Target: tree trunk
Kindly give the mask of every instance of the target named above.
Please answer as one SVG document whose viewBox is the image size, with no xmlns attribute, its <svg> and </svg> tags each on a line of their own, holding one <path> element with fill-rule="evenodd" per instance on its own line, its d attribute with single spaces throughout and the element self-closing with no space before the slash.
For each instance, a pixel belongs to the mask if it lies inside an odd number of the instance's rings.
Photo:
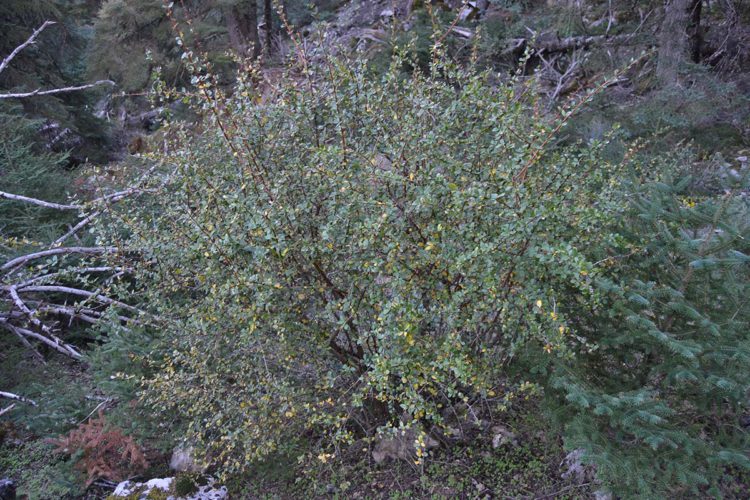
<svg viewBox="0 0 750 500">
<path fill-rule="evenodd" d="M 224 14 L 231 45 L 238 54 L 245 57 L 252 47 L 252 57 L 257 58 L 260 54 L 260 43 L 257 25 L 257 4 L 256 0 L 240 0 L 235 5 L 224 8 Z"/>
<path fill-rule="evenodd" d="M 693 0 L 690 9 L 690 22 L 689 26 L 690 48 L 691 60 L 695 63 L 701 63 L 701 56 L 703 36 L 701 25 L 702 0 Z"/>
<path fill-rule="evenodd" d="M 272 0 L 264 0 L 264 13 L 265 35 L 265 56 L 269 57 L 271 53 L 272 42 L 273 32 L 274 32 L 273 25 L 273 19 L 272 12 L 273 14 Z"/>
<path fill-rule="evenodd" d="M 678 83 L 678 71 L 681 65 L 687 60 L 689 48 L 688 28 L 691 21 L 691 7 L 696 0 L 667 0 L 664 13 L 664 17 L 659 36 L 659 48 L 657 66 L 657 78 L 665 85 L 673 85 Z"/>
</svg>

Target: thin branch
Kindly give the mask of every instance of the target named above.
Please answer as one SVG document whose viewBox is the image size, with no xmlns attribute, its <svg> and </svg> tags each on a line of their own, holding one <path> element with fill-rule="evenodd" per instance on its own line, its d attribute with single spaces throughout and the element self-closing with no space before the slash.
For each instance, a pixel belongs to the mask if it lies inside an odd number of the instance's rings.
<svg viewBox="0 0 750 500">
<path fill-rule="evenodd" d="M 57 239 L 52 243 L 51 247 L 55 247 L 61 244 L 68 238 L 77 233 L 78 231 L 89 223 L 97 216 L 102 212 L 96 211 L 90 214 L 83 219 L 73 227 L 66 233 Z"/>
<path fill-rule="evenodd" d="M 25 397 L 17 395 L 12 393 L 0 391 L 0 397 L 14 400 L 35 406 L 38 404 L 34 401 Z"/>
<path fill-rule="evenodd" d="M 47 365 L 46 361 L 39 351 L 18 331 L 15 326 L 7 322 L 3 321 L 2 324 L 17 337 L 24 346 L 29 349 L 32 353 L 41 363 Z"/>
<path fill-rule="evenodd" d="M 28 197 L 0 191 L 0 198 L 4 198 L 10 200 L 21 201 L 48 208 L 63 210 L 79 210 L 83 208 L 81 205 L 71 205 L 55 203 Z"/>
<path fill-rule="evenodd" d="M 47 90 L 38 89 L 32 92 L 18 93 L 0 94 L 0 99 L 6 99 L 17 98 L 15 99 L 25 98 L 71 92 L 89 89 L 104 84 L 115 86 L 115 82 L 108 80 L 100 80 L 93 83 L 77 86 L 66 87 Z"/>
<path fill-rule="evenodd" d="M 27 41 L 17 47 L 12 51 L 10 55 L 5 58 L 0 65 L 0 74 L 5 70 L 9 63 L 13 60 L 15 56 L 28 46 L 32 44 L 40 33 L 49 26 L 56 24 L 55 22 L 51 21 L 45 21 L 38 29 L 34 31 L 32 35 L 27 39 Z"/>
<path fill-rule="evenodd" d="M 2 325 L 14 332 L 18 332 L 27 337 L 35 339 L 47 345 L 53 349 L 67 356 L 77 360 L 81 359 L 83 356 L 72 347 L 58 339 L 58 342 L 52 340 L 40 334 L 27 329 L 11 325 L 4 318 L 0 318 L 0 325 Z"/>
<path fill-rule="evenodd" d="M 67 344 L 59 338 L 53 333 L 51 328 L 36 317 L 36 311 L 32 311 L 19 296 L 17 290 L 13 285 L 8 290 L 14 303 L 27 317 L 29 321 L 45 333 L 55 345 L 59 346 L 66 350 L 67 354 L 75 358 L 79 358 L 81 355 L 71 346 Z"/>
<path fill-rule="evenodd" d="M 16 407 L 15 402 L 7 407 L 0 410 L 0 416 L 10 411 Z"/>
<path fill-rule="evenodd" d="M 35 276 L 25 281 L 14 285 L 18 290 L 34 284 L 62 276 L 64 277 L 72 274 L 79 275 L 104 272 L 113 272 L 119 275 L 126 273 L 133 273 L 133 269 L 127 267 L 115 266 L 100 266 L 96 267 L 90 267 L 72 268 L 60 271 Z"/>
<path fill-rule="evenodd" d="M 56 248 L 24 255 L 11 260 L 0 267 L 0 271 L 6 271 L 12 269 L 29 261 L 53 255 L 70 254 L 76 253 L 81 254 L 95 254 L 115 253 L 119 250 L 115 247 L 64 247 L 62 248 Z"/>
<path fill-rule="evenodd" d="M 148 313 L 125 303 L 110 298 L 103 295 L 85 290 L 64 286 L 53 285 L 44 285 L 40 286 L 32 286 L 17 290 L 20 293 L 47 292 L 58 292 L 90 298 L 104 304 L 117 306 L 135 313 L 151 316 L 153 316 Z"/>
</svg>

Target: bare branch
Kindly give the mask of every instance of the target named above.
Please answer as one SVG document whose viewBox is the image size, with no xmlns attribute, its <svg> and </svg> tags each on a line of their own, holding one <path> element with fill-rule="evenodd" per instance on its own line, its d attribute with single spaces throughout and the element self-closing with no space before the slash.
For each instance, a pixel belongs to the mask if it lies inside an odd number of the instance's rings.
<svg viewBox="0 0 750 500">
<path fill-rule="evenodd" d="M 149 316 L 153 316 L 148 313 L 139 309 L 124 303 L 96 293 L 85 290 L 64 286 L 53 285 L 43 285 L 39 286 L 35 286 L 25 287 L 17 291 L 20 293 L 47 292 L 58 292 L 90 298 L 104 304 L 117 306 L 132 312 Z"/>
<path fill-rule="evenodd" d="M 5 70 L 9 63 L 13 60 L 15 56 L 28 46 L 32 44 L 40 33 L 49 26 L 56 24 L 55 22 L 51 21 L 45 21 L 38 29 L 34 31 L 32 35 L 27 39 L 27 41 L 17 47 L 12 51 L 10 55 L 5 58 L 0 65 L 0 74 Z"/>
<path fill-rule="evenodd" d="M 54 334 L 51 328 L 36 317 L 36 312 L 31 310 L 20 297 L 15 287 L 11 286 L 8 290 L 14 303 L 27 317 L 29 321 L 45 333 L 56 346 L 60 346 L 67 351 L 67 354 L 75 358 L 80 357 L 80 354 L 74 348 L 63 341 Z"/>
<path fill-rule="evenodd" d="M 81 205 L 72 205 L 60 204 L 14 194 L 0 191 L 0 198 L 2 198 L 29 203 L 47 208 L 66 210 L 79 210 L 83 208 Z"/>
<path fill-rule="evenodd" d="M 26 315 L 29 320 L 36 326 L 49 335 L 52 335 L 51 329 L 47 326 L 42 323 L 28 307 L 20 297 L 17 292 L 17 288 L 11 285 L 8 290 L 11 297 L 14 303 L 18 309 Z"/>
<path fill-rule="evenodd" d="M 96 267 L 89 267 L 73 268 L 60 271 L 35 276 L 25 281 L 12 285 L 19 289 L 53 278 L 57 278 L 61 276 L 65 277 L 71 274 L 79 275 L 104 272 L 113 272 L 118 274 L 132 273 L 133 269 L 125 267 L 115 266 L 100 266 Z"/>
<path fill-rule="evenodd" d="M 1 323 L 15 335 L 23 345 L 31 351 L 35 358 L 43 364 L 47 364 L 44 358 L 39 351 L 35 349 L 33 345 L 11 324 L 6 322 Z"/>
<path fill-rule="evenodd" d="M 101 317 L 100 312 L 95 316 L 89 315 L 81 311 L 76 311 L 74 308 L 61 306 L 40 306 L 39 311 L 48 312 L 56 314 L 61 314 L 67 316 L 71 319 L 79 319 L 90 324 L 96 324 Z"/>
<path fill-rule="evenodd" d="M 89 223 L 102 212 L 96 211 L 90 214 L 83 219 L 79 222 L 66 233 L 57 239 L 52 243 L 51 247 L 55 247 L 61 244 L 68 238 L 75 234 L 81 229 Z"/>
<path fill-rule="evenodd" d="M 633 40 L 637 34 L 637 30 L 634 33 L 615 35 L 572 36 L 563 38 L 555 37 L 543 36 L 538 39 L 534 40 L 526 38 L 515 38 L 509 40 L 508 47 L 503 53 L 506 54 L 522 52 L 530 43 L 534 53 L 538 53 L 542 52 L 547 53 L 559 52 L 571 50 L 584 49 L 594 45 L 619 45 L 627 43 Z"/>
<path fill-rule="evenodd" d="M 15 402 L 7 407 L 0 410 L 0 416 L 10 411 L 16 407 Z"/>
<path fill-rule="evenodd" d="M 107 85 L 116 86 L 115 82 L 108 80 L 100 80 L 89 84 L 45 90 L 38 89 L 34 91 L 22 93 L 14 93 L 0 94 L 0 99 L 7 99 L 16 98 L 16 99 L 65 93 L 89 89 L 101 85 Z"/>
<path fill-rule="evenodd" d="M 70 254 L 98 254 L 115 253 L 119 250 L 115 247 L 62 247 L 33 253 L 21 256 L 11 260 L 0 267 L 0 270 L 5 271 L 12 269 L 29 261 L 53 255 Z"/>
<path fill-rule="evenodd" d="M 35 406 L 38 404 L 32 400 L 22 396 L 17 395 L 12 393 L 0 391 L 0 397 L 14 400 Z"/>
<path fill-rule="evenodd" d="M 82 356 L 76 349 L 64 342 L 58 339 L 57 340 L 53 340 L 38 333 L 27 329 L 11 325 L 5 319 L 0 317 L 0 324 L 12 331 L 18 332 L 26 337 L 35 339 L 45 344 L 63 354 L 78 360 L 82 358 Z"/>
</svg>

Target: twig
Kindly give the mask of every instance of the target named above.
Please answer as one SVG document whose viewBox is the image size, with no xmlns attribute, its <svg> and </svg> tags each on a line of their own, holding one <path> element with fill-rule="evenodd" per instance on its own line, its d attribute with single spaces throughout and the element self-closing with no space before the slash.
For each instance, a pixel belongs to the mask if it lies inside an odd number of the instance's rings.
<svg viewBox="0 0 750 500">
<path fill-rule="evenodd" d="M 569 490 L 574 489 L 582 488 L 588 486 L 592 484 L 590 481 L 586 483 L 570 485 L 561 489 L 550 494 L 545 495 L 537 497 L 536 496 L 536 500 L 540 500 L 548 498 L 556 498 L 562 493 Z"/>
<path fill-rule="evenodd" d="M 48 208 L 63 210 L 79 210 L 84 207 L 77 205 L 60 204 L 28 197 L 0 191 L 0 198 L 3 198 L 16 201 L 21 201 Z"/>
<path fill-rule="evenodd" d="M 101 213 L 100 211 L 95 211 L 90 214 L 83 219 L 66 233 L 54 241 L 51 246 L 55 247 L 63 243 L 66 239 L 75 234 L 82 228 L 85 226 Z"/>
<path fill-rule="evenodd" d="M 9 99 L 14 98 L 18 99 L 23 98 L 27 98 L 37 96 L 52 95 L 61 93 L 65 93 L 89 89 L 101 85 L 107 85 L 116 86 L 115 82 L 108 80 L 100 80 L 89 84 L 45 90 L 38 89 L 34 91 L 22 93 L 18 93 L 0 94 L 0 99 Z"/>
<path fill-rule="evenodd" d="M 12 269 L 29 261 L 53 255 L 70 254 L 78 253 L 79 254 L 95 254 L 115 253 L 119 250 L 115 247 L 63 247 L 32 253 L 18 257 L 7 262 L 2 266 L 0 266 L 0 270 L 5 271 Z"/>
<path fill-rule="evenodd" d="M 8 323 L 6 319 L 0 317 L 0 324 L 12 331 L 19 332 L 25 336 L 36 339 L 63 354 L 74 359 L 78 360 L 82 358 L 82 355 L 69 345 L 61 341 L 58 343 L 40 334 L 27 329 L 15 326 Z"/>
<path fill-rule="evenodd" d="M 107 398 L 100 402 L 88 415 L 78 422 L 78 424 L 84 423 L 87 420 L 104 405 L 112 401 L 112 399 L 111 398 Z"/>
<path fill-rule="evenodd" d="M 35 286 L 25 287 L 17 291 L 20 293 L 47 292 L 57 292 L 81 296 L 93 299 L 104 304 L 117 306 L 135 313 L 151 316 L 153 316 L 148 313 L 125 303 L 119 301 L 94 292 L 65 286 L 53 285 L 44 285 L 40 286 Z"/>
<path fill-rule="evenodd" d="M 5 58 L 0 65 L 0 74 L 4 71 L 13 58 L 24 49 L 35 41 L 36 37 L 45 29 L 49 26 L 56 24 L 55 22 L 51 21 L 45 21 L 38 29 L 34 31 L 27 41 L 17 47 L 12 51 L 10 55 Z"/>
<path fill-rule="evenodd" d="M 35 406 L 38 404 L 34 401 L 25 397 L 17 395 L 12 393 L 0 391 L 0 397 L 14 400 Z"/>
<path fill-rule="evenodd" d="M 10 411 L 16 407 L 15 402 L 7 407 L 0 410 L 0 416 Z"/>
</svg>

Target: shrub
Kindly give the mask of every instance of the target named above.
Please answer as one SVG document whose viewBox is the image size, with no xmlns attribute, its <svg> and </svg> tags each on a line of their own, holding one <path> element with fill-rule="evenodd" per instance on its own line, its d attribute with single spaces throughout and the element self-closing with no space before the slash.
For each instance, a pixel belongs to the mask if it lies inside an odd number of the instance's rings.
<svg viewBox="0 0 750 500">
<path fill-rule="evenodd" d="M 143 259 L 134 296 L 165 320 L 156 331 L 168 344 L 160 372 L 145 381 L 145 398 L 158 413 L 176 412 L 207 458 L 227 472 L 238 472 L 303 435 L 317 442 L 319 461 L 333 459 L 337 445 L 393 427 L 417 427 L 417 463 L 426 454 L 424 432 L 443 423 L 445 412 L 451 405 L 510 401 L 519 389 L 510 382 L 500 394 L 501 373 L 522 352 L 534 352 L 543 364 L 555 356 L 570 357 L 581 342 L 568 323 L 568 311 L 596 300 L 592 284 L 600 266 L 586 256 L 589 248 L 600 248 L 610 237 L 606 230 L 621 203 L 616 190 L 622 165 L 601 160 L 601 144 L 554 148 L 570 110 L 548 120 L 527 86 L 515 81 L 493 88 L 487 74 L 433 61 L 429 75 L 418 71 L 404 79 L 400 68 L 419 66 L 397 55 L 385 75 L 372 78 L 361 61 L 323 59 L 314 71 L 304 62 L 290 67 L 272 99 L 258 100 L 248 81 L 241 79 L 229 98 L 194 66 L 196 91 L 204 95 L 205 133 L 197 138 L 173 124 L 173 134 L 182 136 L 157 158 L 163 174 L 154 176 L 156 193 L 135 205 L 125 201 L 114 215 L 131 236 L 121 244 L 141 250 Z M 104 223 L 101 238 L 110 238 L 114 224 Z"/>
</svg>

